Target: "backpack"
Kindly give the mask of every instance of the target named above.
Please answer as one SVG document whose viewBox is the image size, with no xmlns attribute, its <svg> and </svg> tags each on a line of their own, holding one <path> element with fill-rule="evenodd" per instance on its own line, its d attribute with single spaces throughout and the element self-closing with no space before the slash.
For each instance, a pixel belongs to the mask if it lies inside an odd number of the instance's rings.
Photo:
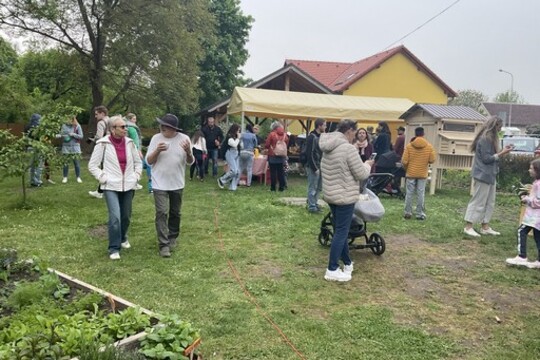
<svg viewBox="0 0 540 360">
<path fill-rule="evenodd" d="M 284 134 L 280 140 L 279 137 L 274 148 L 273 149 L 274 155 L 277 156 L 283 157 L 287 156 L 287 145 L 284 140 L 285 136 Z"/>
<path fill-rule="evenodd" d="M 305 139 L 306 140 L 302 143 L 299 157 L 299 162 L 304 166 L 306 165 L 308 161 L 307 146 L 308 139 L 311 134 Z"/>
</svg>

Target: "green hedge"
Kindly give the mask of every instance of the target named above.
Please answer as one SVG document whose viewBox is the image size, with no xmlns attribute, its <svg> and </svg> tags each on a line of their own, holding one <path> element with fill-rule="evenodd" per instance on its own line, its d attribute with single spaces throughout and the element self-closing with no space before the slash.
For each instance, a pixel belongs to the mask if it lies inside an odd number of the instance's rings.
<svg viewBox="0 0 540 360">
<path fill-rule="evenodd" d="M 510 192 L 515 192 L 521 183 L 525 184 L 533 182 L 528 172 L 530 163 L 534 158 L 530 156 L 522 155 L 513 155 L 502 156 L 499 162 L 500 169 L 497 181 L 498 181 L 498 190 Z M 471 179 L 470 171 L 448 169 L 444 171 L 443 180 L 443 187 L 452 188 L 461 188 L 466 189 L 470 187 Z"/>
<path fill-rule="evenodd" d="M 500 157 L 499 164 L 500 169 L 498 177 L 498 187 L 503 190 L 510 191 L 516 190 L 520 183 L 524 184 L 533 182 L 533 180 L 529 174 L 528 171 L 530 163 L 534 158 L 526 155 L 511 155 Z"/>
</svg>

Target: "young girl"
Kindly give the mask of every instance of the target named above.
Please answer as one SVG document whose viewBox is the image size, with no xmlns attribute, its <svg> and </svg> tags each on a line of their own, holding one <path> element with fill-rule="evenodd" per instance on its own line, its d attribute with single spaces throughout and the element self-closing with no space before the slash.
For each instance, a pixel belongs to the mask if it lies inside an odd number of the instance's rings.
<svg viewBox="0 0 540 360">
<path fill-rule="evenodd" d="M 535 159 L 530 163 L 529 173 L 534 180 L 531 190 L 529 194 L 521 196 L 521 203 L 526 204 L 526 208 L 521 225 L 518 229 L 518 257 L 505 259 L 507 264 L 514 265 L 525 266 L 529 268 L 540 268 L 540 159 Z M 527 236 L 532 228 L 538 251 L 538 257 L 536 261 L 530 263 L 527 259 L 527 248 L 526 244 L 527 240 Z"/>
</svg>

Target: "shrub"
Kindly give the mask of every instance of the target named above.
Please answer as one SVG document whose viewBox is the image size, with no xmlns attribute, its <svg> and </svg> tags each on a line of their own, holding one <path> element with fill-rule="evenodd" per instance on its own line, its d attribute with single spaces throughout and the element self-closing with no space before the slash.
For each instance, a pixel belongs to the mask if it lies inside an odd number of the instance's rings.
<svg viewBox="0 0 540 360">
<path fill-rule="evenodd" d="M 498 187 L 503 190 L 507 191 L 511 191 L 518 187 L 520 183 L 529 183 L 533 182 L 528 172 L 530 162 L 535 158 L 525 155 L 517 155 L 511 154 L 506 156 L 500 157 L 499 164 L 500 169 L 498 177 Z"/>
</svg>

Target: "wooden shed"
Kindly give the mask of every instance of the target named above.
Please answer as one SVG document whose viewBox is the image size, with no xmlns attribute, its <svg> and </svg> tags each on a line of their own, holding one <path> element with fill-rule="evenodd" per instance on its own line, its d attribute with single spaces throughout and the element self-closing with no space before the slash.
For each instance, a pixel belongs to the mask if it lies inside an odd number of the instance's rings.
<svg viewBox="0 0 540 360">
<path fill-rule="evenodd" d="M 436 160 L 432 167 L 430 187 L 430 194 L 434 194 L 436 188 L 442 188 L 442 174 L 444 169 L 450 169 L 471 170 L 474 155 L 469 149 L 476 134 L 487 118 L 471 108 L 464 106 L 456 106 L 421 104 L 416 104 L 403 114 L 400 118 L 404 120 L 406 125 L 406 144 L 413 137 L 415 128 L 422 126 L 425 130 L 425 137 L 433 146 L 437 154 Z"/>
</svg>

